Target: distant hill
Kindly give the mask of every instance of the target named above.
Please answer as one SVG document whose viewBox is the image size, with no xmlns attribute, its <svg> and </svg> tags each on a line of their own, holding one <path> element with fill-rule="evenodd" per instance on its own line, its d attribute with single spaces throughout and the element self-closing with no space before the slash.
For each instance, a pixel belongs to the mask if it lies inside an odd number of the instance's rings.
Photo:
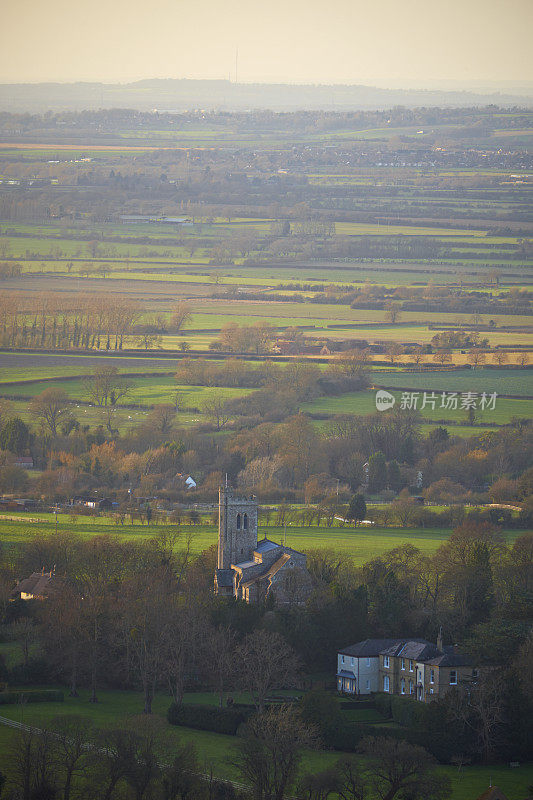
<svg viewBox="0 0 533 800">
<path fill-rule="evenodd" d="M 140 110 L 181 111 L 194 109 L 219 110 L 271 109 L 276 111 L 311 110 L 321 109 L 338 111 L 387 109 L 399 105 L 407 107 L 463 107 L 487 105 L 533 107 L 533 90 L 525 88 L 518 94 L 508 94 L 500 92 L 486 93 L 458 90 L 454 91 L 401 89 L 388 89 L 359 85 L 238 84 L 222 80 L 154 79 L 125 84 L 79 83 L 0 84 L 0 111 L 43 113 L 48 110 L 56 111 L 67 110 L 74 111 L 103 108 L 127 108 Z"/>
</svg>

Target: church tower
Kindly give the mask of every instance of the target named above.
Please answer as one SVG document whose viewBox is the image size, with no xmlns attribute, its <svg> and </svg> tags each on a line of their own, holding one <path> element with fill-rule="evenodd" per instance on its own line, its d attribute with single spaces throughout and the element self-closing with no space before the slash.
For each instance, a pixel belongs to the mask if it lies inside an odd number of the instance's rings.
<svg viewBox="0 0 533 800">
<path fill-rule="evenodd" d="M 258 532 L 258 518 L 257 501 L 253 498 L 244 498 L 235 496 L 232 490 L 227 487 L 219 487 L 219 525 L 218 556 L 217 569 L 222 570 L 230 569 L 231 565 L 249 561 L 253 559 L 253 551 L 257 548 Z"/>
</svg>

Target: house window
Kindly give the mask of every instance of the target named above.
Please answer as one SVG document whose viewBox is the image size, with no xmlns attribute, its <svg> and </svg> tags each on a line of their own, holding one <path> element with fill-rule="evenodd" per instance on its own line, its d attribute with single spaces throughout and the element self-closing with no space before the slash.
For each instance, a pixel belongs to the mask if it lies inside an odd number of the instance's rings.
<svg viewBox="0 0 533 800">
<path fill-rule="evenodd" d="M 246 512 L 243 517 L 243 529 L 246 530 L 248 529 L 248 518 Z"/>
<path fill-rule="evenodd" d="M 405 693 L 405 680 L 403 677 L 401 680 L 401 694 L 404 695 Z"/>
<path fill-rule="evenodd" d="M 367 679 L 366 682 L 366 690 L 369 691 L 370 691 L 370 680 Z"/>
<path fill-rule="evenodd" d="M 455 670 L 450 670 L 450 685 L 456 685 L 457 683 L 457 671 Z"/>
<path fill-rule="evenodd" d="M 401 660 L 401 670 L 405 670 L 405 660 L 403 657 Z"/>
<path fill-rule="evenodd" d="M 384 682 L 383 684 L 384 692 L 389 692 L 390 685 L 389 676 L 384 676 Z"/>
<path fill-rule="evenodd" d="M 434 669 L 431 669 L 430 672 L 430 683 L 433 684 L 434 684 L 435 680 L 434 682 L 435 673 L 434 675 Z"/>
<path fill-rule="evenodd" d="M 355 664 L 355 659 L 353 656 L 351 659 L 351 665 L 354 666 Z"/>
<path fill-rule="evenodd" d="M 237 529 L 240 530 L 241 528 L 241 515 L 239 514 L 237 514 L 236 525 Z"/>
<path fill-rule="evenodd" d="M 389 668 L 389 658 L 388 656 L 384 656 L 384 666 L 385 668 Z"/>
<path fill-rule="evenodd" d="M 366 667 L 369 668 L 370 666 L 370 658 L 366 658 Z"/>
<path fill-rule="evenodd" d="M 473 669 L 472 672 L 472 678 L 473 680 L 477 680 L 478 678 L 479 672 L 478 674 L 478 669 Z"/>
<path fill-rule="evenodd" d="M 433 695 L 434 693 L 434 689 L 432 688 L 430 688 L 430 694 Z"/>
<path fill-rule="evenodd" d="M 409 663 L 409 671 L 412 672 L 414 671 L 414 664 L 412 660 L 410 660 Z"/>
<path fill-rule="evenodd" d="M 341 659 L 342 664 L 344 664 L 345 660 L 344 654 L 343 656 L 342 654 Z"/>
<path fill-rule="evenodd" d="M 411 696 L 414 692 L 414 687 L 413 682 L 411 679 L 409 682 L 409 693 Z"/>
</svg>

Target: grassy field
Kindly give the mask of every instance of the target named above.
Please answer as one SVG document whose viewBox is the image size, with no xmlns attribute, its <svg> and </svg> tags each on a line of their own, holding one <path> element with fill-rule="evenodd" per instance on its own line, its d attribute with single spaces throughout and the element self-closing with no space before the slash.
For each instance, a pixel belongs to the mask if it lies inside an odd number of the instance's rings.
<svg viewBox="0 0 533 800">
<path fill-rule="evenodd" d="M 89 702 L 89 692 L 82 690 L 78 698 L 65 697 L 64 703 L 39 703 L 23 706 L 2 706 L 2 717 L 37 726 L 42 726 L 59 714 L 74 714 L 86 716 L 98 727 L 109 727 L 118 724 L 141 726 L 142 699 L 139 692 L 102 690 L 98 692 L 99 700 L 97 705 Z M 239 774 L 231 762 L 237 750 L 239 740 L 235 737 L 170 725 L 166 722 L 165 715 L 171 699 L 167 694 L 158 693 L 154 699 L 153 713 L 159 720 L 162 742 L 162 755 L 168 756 L 179 743 L 189 742 L 194 744 L 202 768 L 207 769 L 209 765 L 216 776 L 235 780 L 239 780 Z M 450 776 L 453 785 L 452 800 L 472 800 L 487 788 L 489 784 L 498 785 L 508 796 L 510 800 L 523 800 L 528 786 L 533 781 L 533 765 L 527 764 L 513 770 L 506 765 L 466 767 L 459 772 L 453 767 L 441 766 L 436 769 Z M 323 750 L 308 750 L 304 754 L 300 768 L 300 774 L 310 771 L 318 771 L 334 764 L 342 754 Z M 9 750 L 17 735 L 13 729 L 0 726 L 0 768 L 8 766 Z M 207 702 L 204 695 L 187 694 L 184 702 Z"/>
<path fill-rule="evenodd" d="M 331 416 L 342 414 L 351 414 L 362 415 L 376 412 L 375 391 L 367 390 L 365 391 L 348 393 L 334 397 L 324 397 L 302 404 L 301 409 L 307 413 Z M 480 423 L 489 424 L 493 423 L 504 424 L 510 422 L 513 417 L 531 417 L 532 401 L 528 400 L 516 400 L 497 398 L 494 410 L 476 411 L 476 418 Z M 417 408 L 424 417 L 435 422 L 442 420 L 456 422 L 466 422 L 468 418 L 467 411 L 460 408 L 460 397 L 457 411 L 440 407 L 442 395 L 435 391 L 436 396 L 435 409 L 428 405 L 423 409 L 423 391 L 417 399 Z M 397 407 L 401 403 L 402 391 L 391 391 L 395 398 Z M 388 385 L 387 381 L 380 378 L 379 385 Z M 429 386 L 430 391 L 434 387 Z"/>
<path fill-rule="evenodd" d="M 394 371 L 388 372 L 384 370 L 371 374 L 374 382 L 384 386 L 397 386 L 438 391 L 456 391 L 460 392 L 469 391 L 518 395 L 533 397 L 533 369 L 495 369 L 478 368 L 474 369 L 456 370 L 449 372 L 431 372 L 427 373 L 415 372 Z M 529 411 L 533 411 L 532 405 Z"/>
<path fill-rule="evenodd" d="M 276 541 L 286 540 L 287 545 L 303 552 L 313 549 L 331 549 L 349 555 L 357 565 L 405 543 L 411 543 L 427 554 L 433 553 L 449 537 L 450 529 L 393 528 L 367 527 L 302 527 L 288 523 L 286 530 L 272 525 L 260 526 L 260 534 Z M 58 531 L 72 532 L 84 539 L 99 535 L 116 535 L 125 541 L 141 541 L 155 536 L 165 530 L 180 531 L 180 540 L 177 546 L 183 546 L 188 536 L 191 536 L 191 552 L 199 553 L 216 543 L 218 534 L 215 525 L 208 524 L 172 526 L 153 524 L 149 526 L 136 524 L 132 525 L 127 522 L 122 526 L 105 517 L 78 517 L 74 520 L 67 513 L 58 515 Z M 16 547 L 31 540 L 35 535 L 49 534 L 55 532 L 55 522 L 52 514 L 31 513 L 25 514 L 16 512 L 15 519 L 8 519 L 9 514 L 0 515 L 0 541 L 7 547 Z M 507 531 L 503 534 L 510 543 L 521 531 Z M 38 522 L 29 522 L 36 518 Z"/>
</svg>

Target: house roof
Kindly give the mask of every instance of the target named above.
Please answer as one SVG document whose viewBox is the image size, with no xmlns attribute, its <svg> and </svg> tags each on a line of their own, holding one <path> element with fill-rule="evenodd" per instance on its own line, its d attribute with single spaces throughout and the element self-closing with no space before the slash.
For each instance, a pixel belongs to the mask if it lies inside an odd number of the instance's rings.
<svg viewBox="0 0 533 800">
<path fill-rule="evenodd" d="M 339 650 L 340 655 L 347 655 L 357 657 L 377 657 L 385 648 L 400 644 L 406 640 L 394 639 L 367 639 Z"/>
<path fill-rule="evenodd" d="M 36 597 L 43 597 L 51 590 L 57 587 L 57 582 L 53 572 L 33 572 L 32 575 L 18 583 L 13 592 L 18 595 L 22 593 Z"/>
<path fill-rule="evenodd" d="M 383 650 L 382 654 L 388 656 L 406 658 L 412 660 L 424 660 L 435 657 L 440 653 L 435 644 L 423 639 L 405 639 Z"/>
<path fill-rule="evenodd" d="M 426 661 L 427 664 L 431 666 L 446 667 L 454 667 L 469 666 L 474 663 L 474 659 L 467 654 L 458 652 L 452 647 L 444 647 L 444 653 L 439 653 L 437 656 Z"/>
</svg>

